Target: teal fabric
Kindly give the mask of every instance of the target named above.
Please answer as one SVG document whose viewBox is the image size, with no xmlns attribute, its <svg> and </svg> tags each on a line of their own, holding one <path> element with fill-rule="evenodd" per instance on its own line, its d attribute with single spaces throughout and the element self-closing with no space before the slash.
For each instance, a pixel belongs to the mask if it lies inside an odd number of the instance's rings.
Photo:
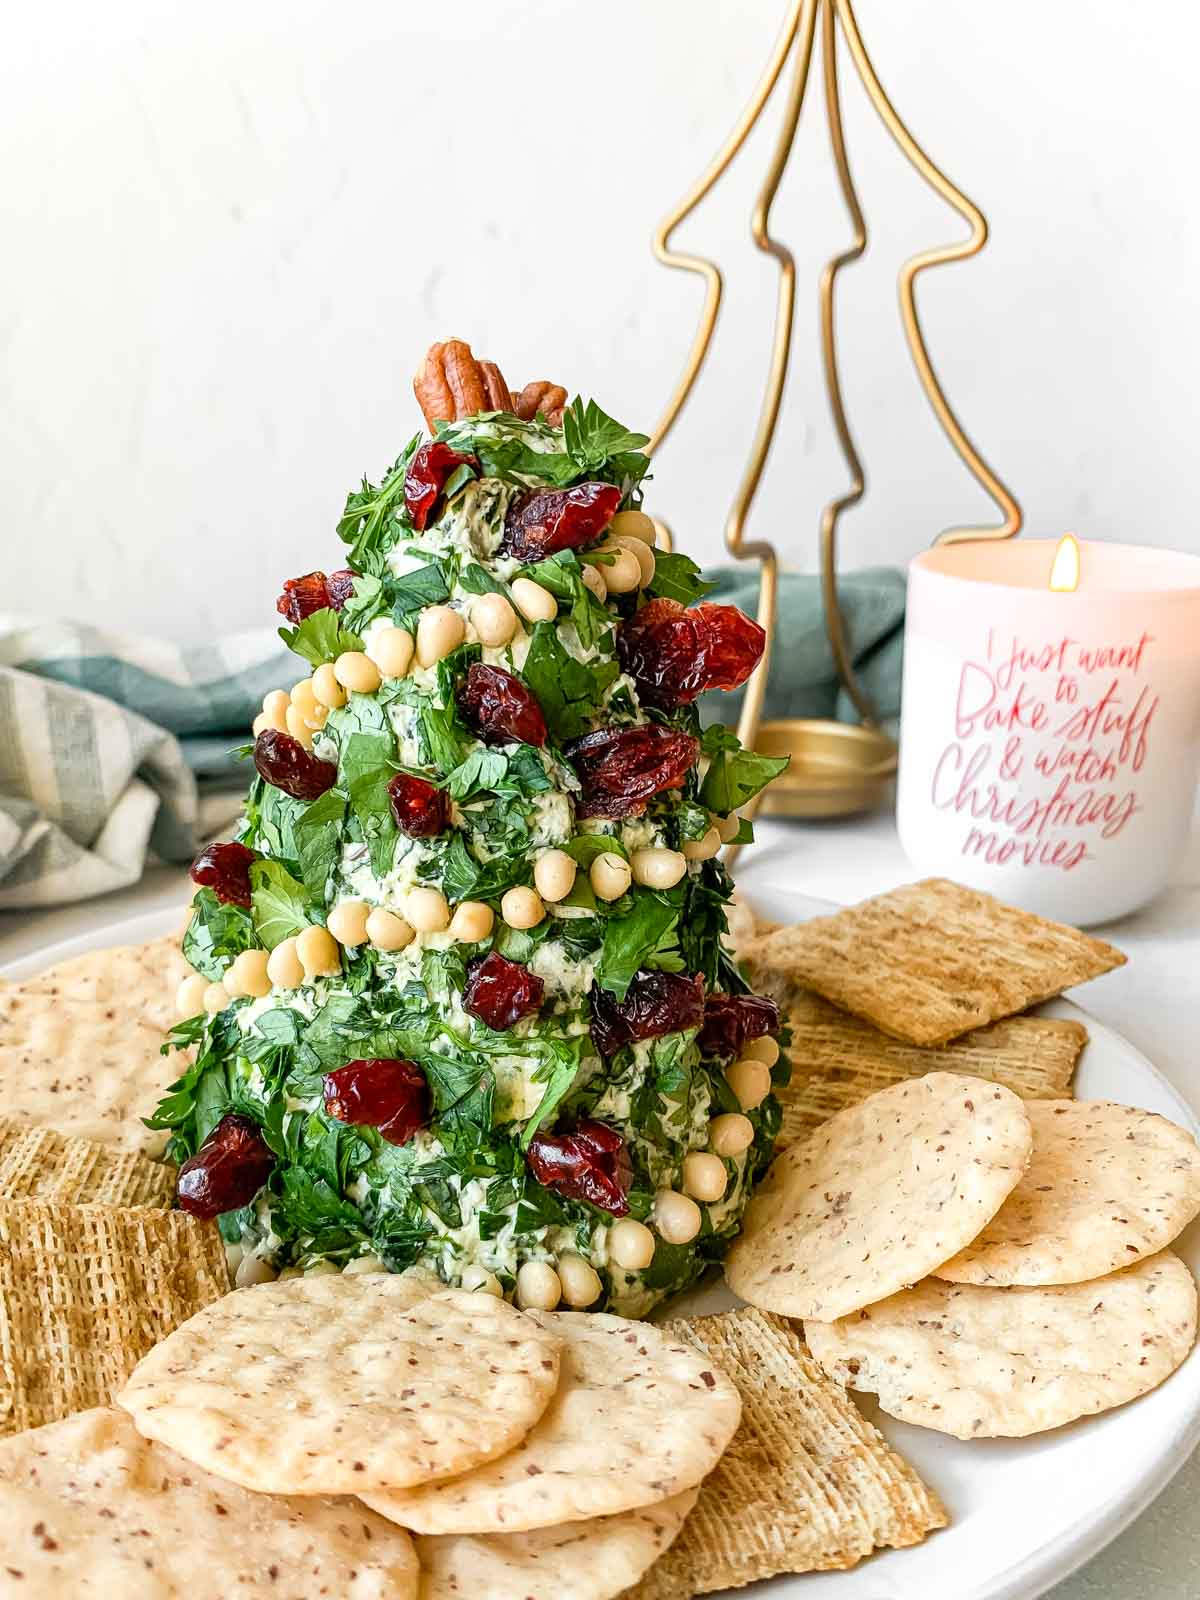
<svg viewBox="0 0 1200 1600">
<path fill-rule="evenodd" d="M 186 862 L 206 837 L 233 818 L 249 777 L 246 762 L 235 757 L 267 690 L 295 682 L 304 670 L 270 630 L 239 635 L 189 649 L 62 621 L 31 622 L 0 616 L 0 910 L 82 900 L 136 882 L 149 857 Z M 766 704 L 766 716 L 858 719 L 837 680 L 824 629 L 818 579 L 811 575 L 784 574 Z M 856 667 L 884 719 L 898 715 L 905 582 L 899 572 L 881 569 L 847 574 L 841 581 L 842 609 Z M 717 584 L 711 598 L 757 612 L 757 572 L 721 567 L 706 575 Z M 716 694 L 701 707 L 706 721 L 735 722 L 741 695 Z"/>
</svg>

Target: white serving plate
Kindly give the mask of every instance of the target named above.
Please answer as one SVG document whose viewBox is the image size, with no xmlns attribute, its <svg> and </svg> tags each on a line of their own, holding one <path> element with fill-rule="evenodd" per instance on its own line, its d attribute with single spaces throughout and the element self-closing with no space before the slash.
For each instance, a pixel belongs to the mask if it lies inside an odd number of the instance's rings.
<svg viewBox="0 0 1200 1600">
<path fill-rule="evenodd" d="M 1200 1441 L 1200 1357 L 1195 1350 L 1181 1368 L 1155 1392 L 1117 1410 L 1032 1439 L 963 1442 L 894 1421 L 881 1413 L 869 1397 L 858 1397 L 865 1412 L 941 1496 L 952 1524 L 915 1548 L 878 1554 L 850 1571 L 779 1578 L 736 1593 L 771 1600 L 1033 1600 L 1101 1550 L 1129 1524 L 1166 1485 Z M 1042 1007 L 1044 1014 L 1084 1021 L 1090 1035 L 1075 1087 L 1080 1098 L 1109 1099 L 1155 1111 L 1200 1134 L 1196 1116 L 1162 1075 L 1127 1041 L 1067 1001 Z M 56 962 L 103 947 L 158 938 L 178 927 L 178 910 L 141 915 L 64 942 L 1 968 L 0 978 L 27 977 Z M 753 885 L 756 910 L 782 921 L 796 921 L 834 909 L 827 903 Z M 724 1289 L 689 1297 L 684 1310 L 720 1310 L 736 1302 Z M 1200 1220 L 1173 1247 L 1200 1274 Z"/>
</svg>

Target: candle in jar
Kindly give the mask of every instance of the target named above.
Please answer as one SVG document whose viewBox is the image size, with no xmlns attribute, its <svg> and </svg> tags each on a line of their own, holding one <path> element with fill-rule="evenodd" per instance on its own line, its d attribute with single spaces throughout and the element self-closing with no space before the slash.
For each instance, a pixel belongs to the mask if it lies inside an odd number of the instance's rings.
<svg viewBox="0 0 1200 1600">
<path fill-rule="evenodd" d="M 1120 916 L 1153 898 L 1169 880 L 1185 848 L 1200 758 L 1200 556 L 1138 547 L 1087 542 L 1019 539 L 940 546 L 919 556 L 910 569 L 906 625 L 898 819 L 902 844 L 917 869 L 956 879 L 1057 920 L 1089 924 Z"/>
</svg>

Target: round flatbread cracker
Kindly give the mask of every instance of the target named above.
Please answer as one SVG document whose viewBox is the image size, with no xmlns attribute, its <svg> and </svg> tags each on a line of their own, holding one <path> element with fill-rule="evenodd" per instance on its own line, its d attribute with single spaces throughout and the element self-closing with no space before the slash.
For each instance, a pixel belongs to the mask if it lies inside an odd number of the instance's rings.
<svg viewBox="0 0 1200 1600">
<path fill-rule="evenodd" d="M 548 1406 L 558 1384 L 559 1339 L 502 1300 L 451 1290 L 430 1295 L 427 1285 L 397 1275 L 297 1278 L 234 1292 L 190 1319 L 140 1361 L 116 1402 L 130 1412 L 141 1432 L 225 1478 L 265 1493 L 336 1494 L 386 1487 L 404 1487 L 468 1470 L 516 1445 Z"/>
<path fill-rule="evenodd" d="M 98 1600 L 176 1600 L 184 1594 L 237 1595 L 240 1599 L 325 1594 L 345 1600 L 416 1600 L 419 1574 L 415 1550 L 407 1534 L 350 1499 L 268 1497 L 251 1493 L 212 1476 L 139 1434 L 125 1412 L 114 1408 L 92 1410 L 0 1441 L 0 1521 L 5 1529 L 0 1574 L 0 1595 L 6 1600 L 53 1600 L 90 1596 Z"/>
<path fill-rule="evenodd" d="M 700 1493 L 695 1487 L 655 1505 L 606 1517 L 521 1533 L 417 1537 L 416 1544 L 422 1570 L 420 1600 L 565 1600 L 611 1600 L 637 1582 L 676 1537 Z"/>
<path fill-rule="evenodd" d="M 937 1269 L 936 1276 L 952 1282 L 1002 1286 L 1076 1283 L 1104 1276 L 1166 1247 L 1200 1211 L 1200 1147 L 1189 1132 L 1155 1113 L 1104 1101 L 1054 1100 L 1026 1103 L 1035 1139 L 1030 1167 L 993 1219 L 971 1244 Z"/>
<path fill-rule="evenodd" d="M 464 1476 L 411 1490 L 364 1493 L 363 1497 L 377 1512 L 423 1534 L 510 1532 L 549 1527 L 651 1505 L 698 1483 L 714 1468 L 736 1431 L 742 1410 L 738 1389 L 696 1348 L 673 1341 L 655 1328 L 603 1313 L 528 1313 L 563 1340 L 560 1386 L 550 1406 L 516 1449 Z"/>
<path fill-rule="evenodd" d="M 735 1241 L 724 1262 L 729 1287 L 753 1305 L 788 1316 L 834 1320 L 921 1280 L 978 1235 L 1018 1182 L 1030 1159 L 1033 1132 L 1023 1102 L 1006 1087 L 972 1077 L 936 1071 L 889 1087 L 844 1110 L 777 1159 L 762 1190 L 747 1210 L 742 1237 Z"/>
<path fill-rule="evenodd" d="M 805 1322 L 805 1335 L 813 1355 L 833 1378 L 849 1387 L 878 1394 L 880 1408 L 896 1418 L 963 1438 L 1024 1437 L 1122 1404 L 1153 1389 L 1180 1365 L 1194 1344 L 1198 1293 L 1187 1266 L 1167 1250 L 1120 1272 L 1085 1284 L 1034 1288 L 996 1288 L 949 1284 L 934 1278 L 839 1322 Z"/>
</svg>

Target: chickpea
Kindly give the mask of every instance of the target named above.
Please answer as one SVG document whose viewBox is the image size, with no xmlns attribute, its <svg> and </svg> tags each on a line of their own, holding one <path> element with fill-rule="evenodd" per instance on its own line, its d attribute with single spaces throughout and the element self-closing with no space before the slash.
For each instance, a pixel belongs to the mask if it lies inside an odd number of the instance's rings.
<svg viewBox="0 0 1200 1600">
<path fill-rule="evenodd" d="M 297 942 L 295 938 L 287 938 L 273 949 L 268 958 L 267 973 L 273 984 L 279 987 L 290 989 L 299 987 L 304 982 L 304 969 L 297 952 Z"/>
<path fill-rule="evenodd" d="M 304 1268 L 303 1274 L 304 1278 L 311 1278 L 325 1276 L 341 1275 L 341 1269 L 328 1259 L 321 1259 Z"/>
<path fill-rule="evenodd" d="M 396 627 L 378 629 L 370 638 L 366 652 L 376 664 L 385 678 L 401 678 L 408 672 L 414 654 L 414 639 L 407 630 Z"/>
<path fill-rule="evenodd" d="M 502 594 L 488 593 L 478 597 L 471 606 L 470 617 L 472 626 L 481 643 L 488 647 L 498 648 L 510 643 L 519 626 L 517 614 L 509 600 Z"/>
<path fill-rule="evenodd" d="M 562 1297 L 567 1305 L 576 1308 L 584 1308 L 593 1304 L 600 1296 L 603 1287 L 599 1276 L 590 1264 L 580 1255 L 568 1252 L 562 1255 L 557 1262 L 558 1275 L 561 1283 Z"/>
<path fill-rule="evenodd" d="M 270 992 L 271 984 L 267 971 L 269 952 L 259 949 L 240 952 L 223 975 L 223 985 L 229 995 L 235 998 L 246 997 L 262 997 Z"/>
<path fill-rule="evenodd" d="M 636 850 L 631 857 L 632 880 L 641 885 L 656 889 L 669 889 L 681 881 L 687 871 L 687 860 L 681 852 L 666 848 L 653 847 Z"/>
<path fill-rule="evenodd" d="M 653 582 L 656 569 L 656 560 L 654 552 L 650 545 L 637 538 L 625 535 L 616 537 L 613 541 L 616 547 L 630 552 L 638 562 L 640 573 L 639 587 L 644 588 Z"/>
<path fill-rule="evenodd" d="M 613 518 L 608 529 L 609 534 L 615 538 L 634 538 L 652 547 L 656 539 L 656 529 L 653 521 L 645 512 L 630 509 L 618 512 Z"/>
<path fill-rule="evenodd" d="M 553 620 L 557 614 L 557 600 L 551 592 L 531 579 L 517 577 L 510 586 L 513 600 L 518 610 L 527 621 L 532 622 Z"/>
<path fill-rule="evenodd" d="M 589 871 L 590 883 L 597 896 L 607 902 L 615 901 L 628 890 L 632 881 L 632 870 L 629 863 L 614 852 L 605 851 L 595 858 Z"/>
<path fill-rule="evenodd" d="M 352 692 L 367 694 L 373 693 L 379 689 L 382 679 L 380 668 L 368 655 L 360 651 L 349 651 L 340 654 L 334 664 L 334 673 L 337 680 L 343 687 Z"/>
<path fill-rule="evenodd" d="M 394 952 L 404 949 L 415 938 L 415 930 L 406 920 L 385 908 L 376 907 L 369 913 L 365 926 L 366 937 L 375 948 L 385 952 Z"/>
<path fill-rule="evenodd" d="M 319 703 L 328 709 L 338 709 L 346 705 L 348 697 L 347 692 L 338 681 L 333 664 L 326 663 L 315 669 L 311 680 L 314 696 Z"/>
<path fill-rule="evenodd" d="M 753 1126 L 747 1117 L 739 1113 L 724 1113 L 711 1120 L 709 1130 L 711 1150 L 718 1156 L 731 1158 L 740 1155 L 750 1147 L 754 1138 Z"/>
<path fill-rule="evenodd" d="M 685 841 L 680 848 L 688 861 L 706 861 L 717 855 L 721 848 L 722 843 L 720 834 L 716 826 L 711 826 L 699 840 Z"/>
<path fill-rule="evenodd" d="M 778 1041 L 770 1035 L 763 1035 L 747 1043 L 743 1048 L 743 1056 L 748 1057 L 761 1061 L 769 1067 L 774 1066 L 780 1055 L 780 1047 Z"/>
<path fill-rule="evenodd" d="M 354 1258 L 346 1264 L 343 1269 L 343 1275 L 371 1275 L 384 1273 L 388 1270 L 380 1257 L 372 1253 L 367 1253 Z"/>
<path fill-rule="evenodd" d="M 684 1158 L 682 1172 L 682 1186 L 685 1194 L 696 1200 L 710 1203 L 718 1201 L 725 1195 L 728 1176 L 724 1163 L 717 1155 L 701 1152 L 691 1152 Z"/>
<path fill-rule="evenodd" d="M 312 678 L 299 681 L 293 688 L 290 697 L 290 704 L 296 708 L 309 726 L 315 726 L 315 719 L 318 713 L 318 702 L 314 690 Z"/>
<path fill-rule="evenodd" d="M 521 1265 L 516 1276 L 516 1303 L 523 1309 L 535 1309 L 553 1311 L 559 1303 L 562 1295 L 562 1288 L 558 1273 L 546 1262 L 528 1261 Z"/>
<path fill-rule="evenodd" d="M 616 1265 L 626 1271 L 639 1271 L 648 1266 L 654 1257 L 655 1239 L 651 1230 L 640 1221 L 627 1217 L 616 1221 L 609 1231 L 608 1244 L 608 1255 Z"/>
<path fill-rule="evenodd" d="M 243 1257 L 236 1271 L 234 1280 L 237 1289 L 273 1281 L 278 1277 L 277 1269 L 263 1257 L 252 1254 Z"/>
<path fill-rule="evenodd" d="M 473 1263 L 465 1267 L 461 1276 L 461 1287 L 468 1292 L 479 1292 L 498 1298 L 503 1298 L 503 1287 L 499 1279 L 494 1273 L 479 1265 Z"/>
<path fill-rule="evenodd" d="M 229 995 L 222 983 L 214 982 L 206 986 L 203 998 L 203 1009 L 210 1014 L 216 1014 L 225 1008 L 229 1002 Z"/>
<path fill-rule="evenodd" d="M 278 1281 L 289 1281 L 293 1279 L 304 1277 L 303 1269 L 297 1265 L 293 1264 L 289 1264 L 282 1268 L 278 1274 Z"/>
<path fill-rule="evenodd" d="M 738 813 L 734 812 L 725 817 L 714 816 L 714 822 L 723 845 L 731 842 L 740 830 L 741 819 Z"/>
<path fill-rule="evenodd" d="M 546 915 L 544 904 L 536 890 L 525 886 L 518 886 L 510 889 L 502 896 L 500 907 L 502 919 L 510 927 L 521 931 L 538 925 Z"/>
<path fill-rule="evenodd" d="M 427 668 L 446 657 L 463 643 L 465 636 L 465 623 L 461 613 L 444 604 L 427 608 L 419 618 L 416 643 L 416 654 L 419 667 Z"/>
<path fill-rule="evenodd" d="M 609 593 L 614 594 L 630 593 L 638 589 L 641 583 L 641 563 L 630 551 L 616 546 L 612 551 L 612 560 L 604 565 L 603 572 Z"/>
<path fill-rule="evenodd" d="M 743 1110 L 754 1110 L 765 1099 L 771 1088 L 771 1069 L 762 1061 L 749 1057 L 744 1057 L 732 1063 L 725 1071 L 725 1078 Z"/>
<path fill-rule="evenodd" d="M 449 925 L 449 934 L 458 942 L 471 944 L 478 943 L 490 937 L 494 927 L 495 917 L 492 908 L 484 902 L 474 901 L 463 901 L 455 910 Z"/>
<path fill-rule="evenodd" d="M 290 696 L 286 690 L 278 689 L 269 692 L 264 698 L 262 706 L 263 715 L 267 717 L 271 726 L 280 731 L 287 731 L 286 715 L 291 702 Z"/>
<path fill-rule="evenodd" d="M 204 997 L 209 982 L 200 974 L 192 973 L 179 984 L 176 991 L 176 1012 L 182 1019 L 198 1015 L 204 1008 Z"/>
<path fill-rule="evenodd" d="M 286 716 L 287 732 L 294 738 L 306 749 L 311 749 L 313 742 L 313 731 L 307 724 L 299 707 L 289 704 Z"/>
<path fill-rule="evenodd" d="M 303 968 L 305 977 L 309 979 L 337 974 L 341 969 L 341 960 L 339 947 L 332 935 L 325 927 L 314 925 L 304 929 L 296 938 L 296 951 Z"/>
<path fill-rule="evenodd" d="M 670 1244 L 686 1244 L 699 1234 L 702 1221 L 701 1213 L 695 1201 L 686 1195 L 669 1189 L 658 1190 L 655 1197 L 652 1214 L 655 1227 L 664 1241 Z"/>
<path fill-rule="evenodd" d="M 411 890 L 406 901 L 406 920 L 417 933 L 430 933 L 446 931 L 450 921 L 450 911 L 445 895 L 439 889 L 424 887 Z"/>
<path fill-rule="evenodd" d="M 608 588 L 604 575 L 600 568 L 590 563 L 584 563 L 581 570 L 581 579 L 583 583 L 597 598 L 602 604 L 607 600 Z"/>
<path fill-rule="evenodd" d="M 260 713 L 254 719 L 252 723 L 252 734 L 256 740 L 263 732 L 274 729 L 274 725 L 265 713 Z"/>
<path fill-rule="evenodd" d="M 567 852 L 560 849 L 550 849 L 541 854 L 534 864 L 533 873 L 535 886 L 543 901 L 549 903 L 556 903 L 564 899 L 573 889 L 577 873 L 577 864 Z"/>
<path fill-rule="evenodd" d="M 366 929 L 371 907 L 363 900 L 351 899 L 339 902 L 329 913 L 327 919 L 328 930 L 341 946 L 355 946 L 363 945 L 367 938 Z"/>
</svg>

